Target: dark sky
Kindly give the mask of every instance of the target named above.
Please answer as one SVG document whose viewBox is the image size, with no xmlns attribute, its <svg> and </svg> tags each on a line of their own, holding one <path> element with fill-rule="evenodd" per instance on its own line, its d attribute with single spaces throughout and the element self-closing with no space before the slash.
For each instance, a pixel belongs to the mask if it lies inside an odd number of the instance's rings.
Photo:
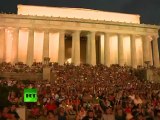
<svg viewBox="0 0 160 120">
<path fill-rule="evenodd" d="M 0 10 L 1 12 L 12 13 L 16 13 L 17 11 L 17 4 L 25 4 L 34 5 L 53 6 L 72 7 L 88 8 L 93 9 L 108 11 L 118 12 L 129 13 L 140 14 L 141 16 L 141 23 L 151 24 L 155 24 L 160 25 L 160 0 L 0 0 Z"/>
</svg>

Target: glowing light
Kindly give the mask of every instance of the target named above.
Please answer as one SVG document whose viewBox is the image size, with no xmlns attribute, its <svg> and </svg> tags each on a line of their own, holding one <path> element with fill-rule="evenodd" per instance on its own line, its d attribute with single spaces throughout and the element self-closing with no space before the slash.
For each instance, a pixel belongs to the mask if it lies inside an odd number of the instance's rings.
<svg viewBox="0 0 160 120">
<path fill-rule="evenodd" d="M 43 32 L 35 32 L 34 37 L 34 58 L 36 61 L 37 62 L 42 62 L 43 48 L 44 34 Z"/>
<path fill-rule="evenodd" d="M 28 31 L 20 30 L 19 33 L 18 49 L 18 61 L 21 62 L 26 63 L 27 57 L 27 53 L 28 39 Z"/>
<path fill-rule="evenodd" d="M 124 58 L 124 63 L 127 65 L 131 65 L 131 49 L 130 45 L 131 47 L 130 40 L 130 36 L 124 36 L 123 40 L 123 44 Z"/>
<path fill-rule="evenodd" d="M 110 39 L 110 58 L 111 64 L 118 64 L 118 39 L 117 35 L 113 35 L 115 36 L 111 36 Z"/>
<path fill-rule="evenodd" d="M 143 51 L 142 46 L 142 38 L 138 37 L 140 38 L 136 38 L 135 45 L 136 43 L 136 49 L 137 61 L 137 65 L 143 65 L 143 54 L 142 49 Z"/>
<path fill-rule="evenodd" d="M 12 45 L 13 39 L 11 35 L 9 34 L 11 34 L 10 30 L 7 30 L 7 32 L 5 32 L 6 38 L 6 44 L 5 42 L 6 46 L 6 53 L 5 58 L 6 62 L 13 62 L 11 61 L 12 57 Z"/>
<path fill-rule="evenodd" d="M 72 62 L 72 58 L 68 58 L 70 59 L 67 59 L 65 63 L 67 63 L 71 64 Z"/>
<path fill-rule="evenodd" d="M 2 62 L 4 58 L 4 54 L 5 50 L 4 51 L 5 47 L 4 49 L 5 37 L 5 31 L 2 29 L 0 29 L 0 62 Z"/>
<path fill-rule="evenodd" d="M 58 56 L 59 42 L 59 33 L 51 33 L 49 37 L 49 55 L 51 62 L 58 62 Z"/>
<path fill-rule="evenodd" d="M 153 61 L 152 48 L 151 43 L 150 41 L 149 48 L 150 60 L 150 65 L 153 65 Z"/>
<path fill-rule="evenodd" d="M 100 49 L 101 56 L 100 54 L 101 58 L 101 64 L 104 64 L 104 35 L 100 35 L 100 47 L 101 51 Z"/>
<path fill-rule="evenodd" d="M 107 12 L 95 10 L 80 8 L 76 8 L 54 7 L 44 7 L 40 6 L 22 5 L 18 5 L 18 14 L 25 15 L 29 15 L 46 16 L 53 17 L 76 18 L 85 19 L 98 20 L 113 21 L 118 22 L 135 23 L 140 24 L 140 16 L 138 15 L 128 14 L 112 12 Z"/>
</svg>

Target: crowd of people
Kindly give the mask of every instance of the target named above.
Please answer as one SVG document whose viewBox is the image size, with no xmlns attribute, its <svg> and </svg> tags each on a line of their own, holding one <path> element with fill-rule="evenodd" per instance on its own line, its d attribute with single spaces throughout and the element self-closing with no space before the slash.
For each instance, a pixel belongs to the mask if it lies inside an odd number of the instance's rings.
<svg viewBox="0 0 160 120">
<path fill-rule="evenodd" d="M 0 72 L 9 72 L 24 73 L 42 73 L 43 71 L 43 64 L 40 62 L 36 63 L 38 62 L 34 62 L 32 66 L 30 68 L 28 65 L 21 62 L 20 62 L 13 64 L 5 62 L 1 62 L 3 63 L 0 63 Z"/>
<path fill-rule="evenodd" d="M 46 120 L 111 120 L 160 120 L 160 84 L 144 80 L 139 80 L 135 74 L 136 69 L 126 66 L 112 65 L 111 67 L 107 67 L 103 65 L 98 65 L 94 66 L 83 64 L 79 66 L 75 66 L 71 64 L 66 64 L 62 66 L 56 64 L 52 64 L 51 70 L 56 74 L 56 78 L 51 82 L 42 80 L 32 81 L 17 81 L 13 79 L 4 79 L 0 81 L 0 93 L 4 93 L 0 99 L 1 107 L 0 116 L 0 120 L 16 120 L 20 118 L 16 111 L 16 107 L 25 106 L 28 112 L 27 116 L 27 120 L 33 119 Z M 36 88 L 38 91 L 38 101 L 34 103 L 24 103 L 23 98 L 23 92 L 24 88 Z M 43 65 L 39 63 L 39 70 L 43 68 Z M 2 64 L 0 68 L 2 68 Z"/>
</svg>

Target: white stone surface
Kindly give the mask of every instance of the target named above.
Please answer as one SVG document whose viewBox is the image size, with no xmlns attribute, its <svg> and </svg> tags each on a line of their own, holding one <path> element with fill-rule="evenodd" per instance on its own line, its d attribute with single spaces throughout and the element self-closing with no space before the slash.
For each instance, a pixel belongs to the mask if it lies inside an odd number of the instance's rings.
<svg viewBox="0 0 160 120">
<path fill-rule="evenodd" d="M 87 9 L 81 8 L 74 8 L 56 7 L 48 7 L 40 6 L 22 5 L 18 5 L 18 15 L 27 15 L 40 16 L 57 17 L 62 17 L 67 18 L 65 17 L 71 18 L 75 18 L 97 20 L 113 21 L 118 22 L 135 23 L 140 24 L 140 16 L 138 15 L 128 14 L 112 12 L 107 12 L 96 10 Z"/>
</svg>

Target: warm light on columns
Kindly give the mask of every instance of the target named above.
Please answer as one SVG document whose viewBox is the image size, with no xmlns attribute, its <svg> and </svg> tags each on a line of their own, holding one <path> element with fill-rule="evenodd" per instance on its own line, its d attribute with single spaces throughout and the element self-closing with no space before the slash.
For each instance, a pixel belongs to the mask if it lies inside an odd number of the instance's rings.
<svg viewBox="0 0 160 120">
<path fill-rule="evenodd" d="M 18 61 L 18 49 L 19 35 L 19 28 L 14 28 L 13 31 L 13 35 L 12 33 L 13 37 L 12 48 L 12 60 L 13 64 L 17 63 Z"/>
<path fill-rule="evenodd" d="M 80 35 L 81 31 L 74 31 L 74 33 L 72 35 L 72 39 L 73 43 L 72 41 L 74 47 L 73 47 L 72 51 L 73 50 L 72 54 L 73 53 L 72 55 L 73 57 L 72 56 L 73 60 L 72 58 L 72 63 L 77 66 L 78 65 L 80 65 Z"/>
<path fill-rule="evenodd" d="M 49 38 L 50 32 L 47 30 L 45 30 L 44 33 L 43 46 L 43 55 L 42 60 L 44 63 L 44 58 L 47 57 L 49 57 Z"/>
<path fill-rule="evenodd" d="M 136 46 L 136 50 L 137 60 L 137 65 L 143 65 L 143 55 L 142 42 L 142 38 L 141 37 L 137 37 L 135 42 Z"/>
<path fill-rule="evenodd" d="M 131 49 L 130 45 L 131 47 L 130 43 L 131 45 L 130 40 L 130 36 L 128 35 L 129 36 L 124 36 L 123 39 L 123 43 L 124 57 L 124 63 L 127 65 L 131 65 Z"/>
<path fill-rule="evenodd" d="M 113 64 L 118 64 L 118 36 L 117 35 L 113 35 L 111 36 L 110 37 L 110 63 Z"/>
<path fill-rule="evenodd" d="M 59 42 L 59 33 L 51 33 L 49 37 L 49 53 L 50 61 L 53 62 L 58 62 L 58 56 Z"/>
<path fill-rule="evenodd" d="M 153 57 L 154 65 L 155 67 L 159 67 L 160 65 L 159 56 L 158 43 L 158 36 L 152 36 L 153 38 Z"/>
<path fill-rule="evenodd" d="M 153 65 L 153 59 L 152 48 L 151 41 L 152 43 L 152 38 L 153 37 L 149 36 L 149 55 L 150 65 Z"/>
<path fill-rule="evenodd" d="M 104 34 L 101 34 L 100 37 L 100 55 L 101 59 L 100 57 L 101 62 L 100 60 L 101 64 L 104 64 Z"/>
<path fill-rule="evenodd" d="M 6 52 L 5 57 L 5 61 L 8 62 L 13 62 L 11 61 L 12 59 L 12 47 L 13 43 L 12 45 L 13 41 L 13 33 L 12 29 L 7 29 L 5 32 L 5 37 L 6 35 L 5 41 L 6 39 L 5 45 L 6 43 L 5 50 Z"/>
<path fill-rule="evenodd" d="M 137 62 L 136 49 L 136 35 L 132 34 L 130 36 L 130 44 L 131 50 L 130 48 L 131 52 L 131 65 L 133 68 L 137 68 Z"/>
<path fill-rule="evenodd" d="M 141 35 L 142 41 L 143 55 L 143 62 L 144 66 L 146 66 L 145 62 L 150 60 L 149 51 L 149 37 L 147 35 L 143 35 L 142 37 Z"/>
<path fill-rule="evenodd" d="M 90 64 L 90 43 L 91 39 L 90 38 L 90 34 L 87 34 L 87 38 L 86 49 L 86 63 L 89 64 Z"/>
<path fill-rule="evenodd" d="M 35 32 L 34 39 L 34 59 L 32 59 L 36 62 L 42 62 L 43 48 L 43 43 L 44 39 L 43 41 L 44 37 L 44 33 L 42 32 Z"/>
<path fill-rule="evenodd" d="M 124 47 L 123 42 L 123 37 L 125 37 L 121 34 L 118 34 L 118 64 L 121 66 L 125 65 L 124 64 L 124 52 L 123 47 L 124 49 L 123 45 Z"/>
<path fill-rule="evenodd" d="M 104 64 L 108 67 L 110 67 L 110 34 L 108 33 L 104 33 L 104 50 L 105 48 L 104 53 Z"/>
<path fill-rule="evenodd" d="M 21 30 L 19 31 L 19 35 L 18 50 L 18 61 L 21 62 L 25 63 L 26 64 L 27 60 L 26 62 L 27 58 L 27 54 L 28 40 L 28 34 L 29 36 L 28 30 Z"/>
<path fill-rule="evenodd" d="M 90 64 L 94 66 L 96 65 L 96 37 L 95 39 L 96 35 L 96 32 L 94 31 L 90 33 Z"/>
<path fill-rule="evenodd" d="M 5 28 L 0 28 L 0 62 L 3 62 L 4 60 L 5 46 Z"/>
<path fill-rule="evenodd" d="M 34 31 L 31 27 L 28 31 L 29 32 L 28 39 L 27 53 L 27 63 L 26 61 L 27 65 L 31 66 L 33 64 L 34 50 Z"/>
</svg>

